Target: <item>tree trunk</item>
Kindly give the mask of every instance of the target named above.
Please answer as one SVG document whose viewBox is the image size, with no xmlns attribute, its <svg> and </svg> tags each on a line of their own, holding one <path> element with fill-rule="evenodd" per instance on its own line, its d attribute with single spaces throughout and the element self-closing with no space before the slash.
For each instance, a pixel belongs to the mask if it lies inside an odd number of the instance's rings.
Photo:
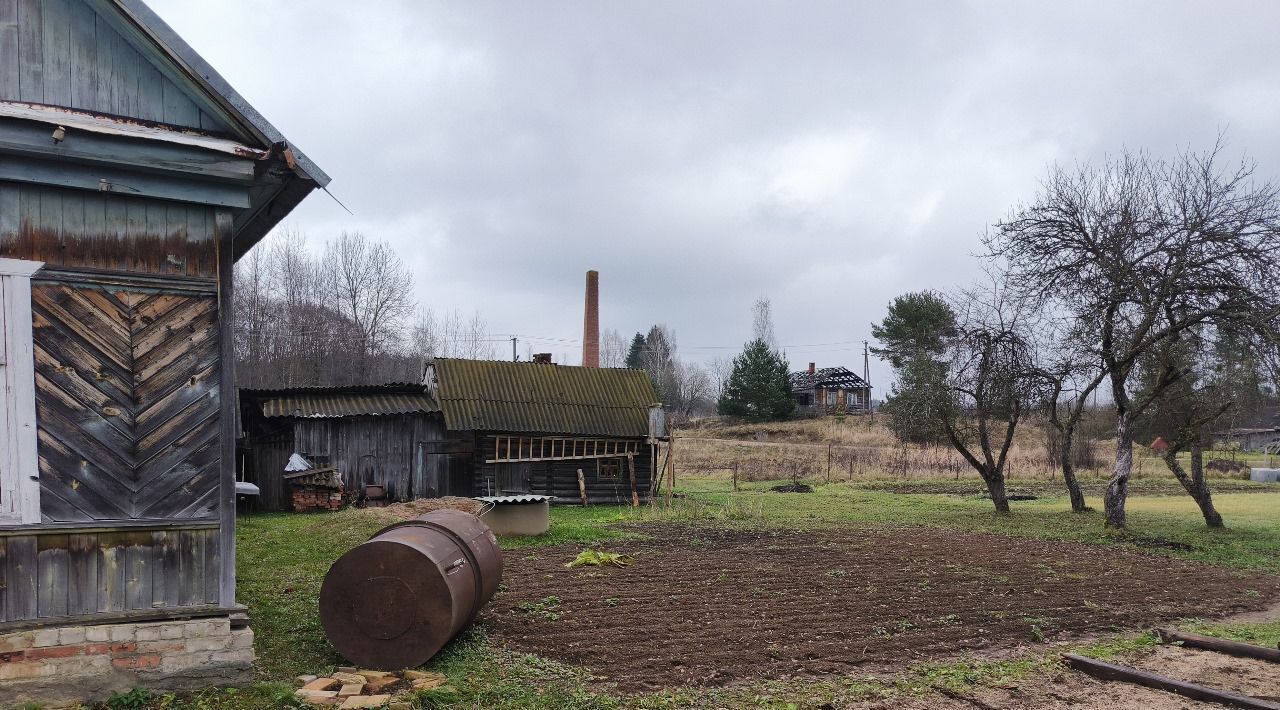
<svg viewBox="0 0 1280 710">
<path fill-rule="evenodd" d="M 1199 507 L 1208 526 L 1214 528 L 1223 528 L 1225 523 L 1213 504 L 1211 492 L 1203 473 L 1203 448 L 1198 442 L 1191 446 L 1191 461 L 1192 473 L 1189 477 L 1177 459 L 1178 448 L 1169 448 L 1164 457 L 1165 463 Z"/>
<path fill-rule="evenodd" d="M 1006 482 L 1002 472 L 989 470 L 983 473 L 983 477 L 995 508 L 998 513 L 1010 513 L 1009 501 L 1007 497 Z"/>
<path fill-rule="evenodd" d="M 1061 465 L 1064 482 L 1070 496 L 1072 511 L 1077 513 L 1089 511 L 1084 496 L 1074 470 L 1073 453 L 1073 440 L 1074 434 L 1073 427 L 1067 426 L 1062 430 Z"/>
<path fill-rule="evenodd" d="M 1131 426 L 1130 414 L 1126 411 L 1119 411 L 1117 418 L 1117 439 L 1114 469 L 1104 499 L 1106 526 L 1116 528 L 1126 528 L 1126 512 L 1125 508 L 1128 484 L 1133 462 L 1133 434 Z"/>
</svg>

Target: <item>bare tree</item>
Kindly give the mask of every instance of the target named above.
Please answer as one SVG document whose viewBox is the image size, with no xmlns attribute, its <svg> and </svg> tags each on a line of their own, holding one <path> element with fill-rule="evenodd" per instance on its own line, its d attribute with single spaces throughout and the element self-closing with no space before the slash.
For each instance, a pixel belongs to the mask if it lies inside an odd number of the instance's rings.
<svg viewBox="0 0 1280 710">
<path fill-rule="evenodd" d="M 619 368 L 624 367 L 630 343 L 616 329 L 604 329 L 601 334 L 600 353 L 600 367 Z"/>
<path fill-rule="evenodd" d="M 1075 470 L 1079 445 L 1077 434 L 1088 404 L 1088 395 L 1100 385 L 1105 375 L 1087 349 L 1079 347 L 1078 339 L 1069 322 L 1064 324 L 1056 320 L 1046 319 L 1046 326 L 1033 336 L 1036 347 L 1036 360 L 1035 375 L 1043 382 L 1045 423 L 1049 431 L 1050 460 L 1058 464 L 1069 496 L 1073 512 L 1085 512 L 1089 510 Z"/>
<path fill-rule="evenodd" d="M 775 351 L 779 349 L 777 343 L 773 320 L 771 301 L 765 297 L 760 297 L 753 306 L 753 338 L 763 341 L 770 349 Z"/>
<path fill-rule="evenodd" d="M 416 358 L 423 359 L 438 357 L 452 357 L 470 359 L 497 359 L 497 340 L 490 335 L 487 323 L 477 311 L 466 320 L 457 309 L 437 315 L 430 307 L 422 307 L 417 312 L 410 330 L 410 348 Z"/>
<path fill-rule="evenodd" d="M 1280 310 L 1280 195 L 1276 183 L 1254 179 L 1255 165 L 1247 160 L 1228 170 L 1221 167 L 1222 140 L 1203 154 L 1185 153 L 1170 161 L 1156 160 L 1145 154 L 1127 152 L 1098 166 L 1051 169 L 1034 201 L 997 225 L 986 241 L 991 255 L 1008 262 L 1010 280 L 1026 295 L 1069 314 L 1101 373 L 1081 389 L 1082 398 L 1107 382 L 1116 419 L 1116 451 L 1114 468 L 1104 500 L 1107 525 L 1125 527 L 1125 507 L 1132 464 L 1135 421 L 1156 397 L 1134 398 L 1131 379 L 1139 358 L 1193 327 L 1237 321 L 1270 322 Z M 1180 376 L 1170 371 L 1166 389 Z"/>
<path fill-rule="evenodd" d="M 358 354 L 364 358 L 384 350 L 398 339 L 403 320 L 412 312 L 412 274 L 386 242 L 372 243 L 360 233 L 343 232 L 335 241 L 327 243 L 322 261 L 323 284 L 325 295 L 338 313 L 355 325 L 358 342 Z"/>
<path fill-rule="evenodd" d="M 723 397 L 726 384 L 733 370 L 733 358 L 721 356 L 717 356 L 708 362 L 706 368 L 710 376 L 714 389 L 714 397 L 717 401 Z"/>
</svg>

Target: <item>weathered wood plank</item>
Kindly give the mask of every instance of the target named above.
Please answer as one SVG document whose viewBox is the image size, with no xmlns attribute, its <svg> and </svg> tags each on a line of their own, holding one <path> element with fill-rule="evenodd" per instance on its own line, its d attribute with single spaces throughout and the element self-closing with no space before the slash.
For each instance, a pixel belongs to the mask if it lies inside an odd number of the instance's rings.
<svg viewBox="0 0 1280 710">
<path fill-rule="evenodd" d="M 67 616 L 69 593 L 68 587 L 69 567 L 69 535 L 45 535 L 38 538 L 38 553 L 37 558 L 39 585 L 37 590 L 38 602 L 38 616 L 43 617 Z"/>
<path fill-rule="evenodd" d="M 1187 647 L 1204 649 L 1244 657 L 1253 658 L 1280 663 L 1280 648 L 1272 648 L 1225 639 L 1169 629 L 1156 629 L 1155 632 L 1163 643 L 1179 643 Z"/>
<path fill-rule="evenodd" d="M 159 70 L 144 59 L 139 57 L 136 64 L 137 70 L 137 82 L 138 92 L 137 117 L 147 120 L 160 122 L 164 121 L 163 77 Z"/>
<path fill-rule="evenodd" d="M 203 599 L 206 604 L 218 604 L 221 593 L 221 579 L 222 569 L 220 547 L 220 539 L 217 531 L 203 531 L 202 535 L 205 541 L 203 548 L 204 552 L 204 588 Z M 216 498 L 212 505 L 217 506 Z"/>
<path fill-rule="evenodd" d="M 138 66 L 141 60 L 135 49 L 121 36 L 113 31 L 112 43 L 113 47 L 113 68 L 115 76 L 113 86 L 115 114 L 139 117 L 139 83 Z"/>
<path fill-rule="evenodd" d="M 162 85 L 162 98 L 164 106 L 164 121 L 171 124 L 194 127 L 200 127 L 200 111 L 188 96 L 177 86 L 166 78 Z"/>
<path fill-rule="evenodd" d="M 5 620 L 35 619 L 38 614 L 37 579 L 38 566 L 37 561 L 37 541 L 35 536 L 10 538 L 7 542 L 7 577 Z"/>
<path fill-rule="evenodd" d="M 68 613 L 72 615 L 83 615 L 97 613 L 99 580 L 97 575 L 98 552 L 98 536 L 94 534 L 69 534 L 69 575 L 68 580 L 69 590 Z"/>
<path fill-rule="evenodd" d="M 44 0 L 43 5 L 42 49 L 43 55 L 44 103 L 61 106 L 71 106 L 71 53 L 70 30 L 70 0 Z"/>
<path fill-rule="evenodd" d="M 43 30 L 43 7 L 42 0 L 18 0 L 18 46 L 19 100 L 40 103 L 44 102 L 44 61 L 42 44 Z"/>
<path fill-rule="evenodd" d="M 19 100 L 20 95 L 19 70 L 19 50 L 18 9 L 17 0 L 0 0 L 0 99 L 9 100 Z"/>
<path fill-rule="evenodd" d="M 180 542 L 180 554 L 182 577 L 179 586 L 179 605 L 184 606 L 193 605 L 199 602 L 199 594 L 203 591 L 202 561 L 199 550 L 199 537 L 195 532 L 182 530 L 179 534 Z"/>
<path fill-rule="evenodd" d="M 1280 703 L 1273 702 L 1183 681 L 1132 668 L 1108 663 L 1072 654 L 1063 654 L 1063 658 L 1073 668 L 1096 678 L 1126 682 L 1175 693 L 1194 699 L 1258 710 L 1280 710 Z"/>
<path fill-rule="evenodd" d="M 69 26 L 70 34 L 70 99 L 72 107 L 87 110 L 100 110 L 97 95 L 97 84 L 96 67 L 98 54 L 96 36 L 96 13 L 86 4 L 78 0 L 74 0 L 69 4 L 70 18 Z"/>
<path fill-rule="evenodd" d="M 8 254 L 13 242 L 18 239 L 21 225 L 20 200 L 20 188 L 16 185 L 9 183 L 0 183 L 0 254 Z"/>
<path fill-rule="evenodd" d="M 126 609 L 126 593 L 124 555 L 118 534 L 114 533 L 99 534 L 97 556 L 98 579 L 98 600 L 97 611 L 102 612 L 119 612 Z"/>
<path fill-rule="evenodd" d="M 252 160 L 187 146 L 155 142 L 147 142 L 77 131 L 73 139 L 56 143 L 50 140 L 50 129 L 46 124 L 0 121 L 0 146 L 10 153 L 39 158 L 53 158 L 105 166 L 123 167 L 155 174 L 176 174 L 180 177 L 194 177 L 247 184 L 254 179 L 254 164 Z M 202 227 L 196 235 L 204 239 L 212 232 L 211 228 Z"/>
<path fill-rule="evenodd" d="M 9 538 L 0 537 L 0 621 L 5 621 L 9 619 L 8 612 L 9 580 L 8 557 L 8 544 Z"/>
<path fill-rule="evenodd" d="M 248 189 L 244 186 L 180 178 L 94 165 L 58 164 L 40 160 L 16 157 L 0 164 L 0 180 L 4 180 L 68 189 L 72 191 L 85 190 L 93 192 L 103 191 L 104 186 L 114 191 L 159 199 L 244 209 L 249 206 Z"/>
<path fill-rule="evenodd" d="M 221 318 L 220 347 L 219 436 L 221 446 L 217 479 L 218 505 L 215 511 L 221 522 L 218 534 L 218 558 L 221 564 L 219 576 L 219 598 L 223 605 L 235 604 L 235 582 L 236 516 L 234 487 L 235 481 L 235 404 L 237 400 L 235 388 L 233 324 L 234 282 L 234 218 L 228 210 L 218 210 L 211 225 L 214 229 L 213 242 L 216 246 L 219 290 L 219 313 Z"/>
<path fill-rule="evenodd" d="M 183 572 L 181 548 L 182 531 L 168 531 L 162 541 L 161 556 L 163 564 L 165 583 L 163 587 L 163 596 L 158 598 L 166 607 L 176 607 L 180 605 L 181 595 L 181 583 Z"/>
<path fill-rule="evenodd" d="M 116 35 L 104 18 L 94 12 L 95 34 L 95 76 L 96 86 L 95 90 L 96 110 L 106 113 L 117 113 L 117 96 L 115 66 L 115 51 Z"/>
<path fill-rule="evenodd" d="M 125 589 L 125 605 L 127 609 L 143 609 L 151 607 L 153 600 L 153 567 L 150 562 L 155 551 L 151 547 L 151 535 L 144 532 L 130 532 L 125 535 L 126 545 L 124 549 Z"/>
</svg>

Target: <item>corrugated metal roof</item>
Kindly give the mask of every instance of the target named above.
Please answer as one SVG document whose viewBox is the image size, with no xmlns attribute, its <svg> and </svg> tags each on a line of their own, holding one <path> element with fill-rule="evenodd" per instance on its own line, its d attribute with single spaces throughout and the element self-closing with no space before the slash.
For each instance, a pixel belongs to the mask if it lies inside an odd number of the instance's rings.
<svg viewBox="0 0 1280 710">
<path fill-rule="evenodd" d="M 395 384 L 326 388 L 298 388 L 283 390 L 243 390 L 242 399 L 252 398 L 260 402 L 263 416 L 267 418 L 287 417 L 298 418 L 338 418 L 350 416 L 369 416 L 440 412 L 439 408 L 422 385 Z"/>
<path fill-rule="evenodd" d="M 439 358 L 433 361 L 436 397 L 443 412 L 447 429 L 457 431 L 521 432 L 569 435 L 633 437 L 647 436 L 649 432 L 649 408 L 657 402 L 651 381 L 644 371 L 612 368 L 591 368 L 522 362 L 484 361 Z"/>
</svg>

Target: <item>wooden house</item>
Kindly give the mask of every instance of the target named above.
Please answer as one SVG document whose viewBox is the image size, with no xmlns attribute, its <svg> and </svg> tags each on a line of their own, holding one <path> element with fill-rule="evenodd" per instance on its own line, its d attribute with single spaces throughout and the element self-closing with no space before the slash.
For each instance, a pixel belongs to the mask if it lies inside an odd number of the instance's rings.
<svg viewBox="0 0 1280 710">
<path fill-rule="evenodd" d="M 816 368 L 816 363 L 810 363 L 806 371 L 792 373 L 789 379 L 792 396 L 795 400 L 799 414 L 817 415 L 841 413 L 857 414 L 870 412 L 872 407 L 871 396 L 871 387 L 865 379 L 845 367 Z"/>
<path fill-rule="evenodd" d="M 440 410 L 421 384 L 389 384 L 340 387 L 240 391 L 241 418 L 244 435 L 240 442 L 242 477 L 260 488 L 259 506 L 266 510 L 289 510 L 292 486 L 285 479 L 285 466 L 293 454 L 298 454 L 317 467 L 332 467 L 340 474 L 347 501 L 361 497 L 369 485 L 382 488 L 388 501 L 471 493 L 469 479 L 455 484 L 449 477 L 443 420 Z"/>
<path fill-rule="evenodd" d="M 557 503 L 580 503 L 584 489 L 589 503 L 631 503 L 634 497 L 646 502 L 655 475 L 657 443 L 665 438 L 665 420 L 648 376 L 640 370 L 567 366 L 541 362 L 505 362 L 437 358 L 427 364 L 424 381 L 443 414 L 447 436 L 450 465 L 466 467 L 474 495 L 541 494 L 555 496 Z"/>
<path fill-rule="evenodd" d="M 235 596 L 234 428 L 230 317 L 232 263 L 327 178 L 140 0 L 0 0 L 0 343 L 0 369 L 5 391 L 0 414 L 0 707 L 30 700 L 61 703 L 140 685 L 167 688 L 250 680 L 253 640 Z"/>
</svg>

